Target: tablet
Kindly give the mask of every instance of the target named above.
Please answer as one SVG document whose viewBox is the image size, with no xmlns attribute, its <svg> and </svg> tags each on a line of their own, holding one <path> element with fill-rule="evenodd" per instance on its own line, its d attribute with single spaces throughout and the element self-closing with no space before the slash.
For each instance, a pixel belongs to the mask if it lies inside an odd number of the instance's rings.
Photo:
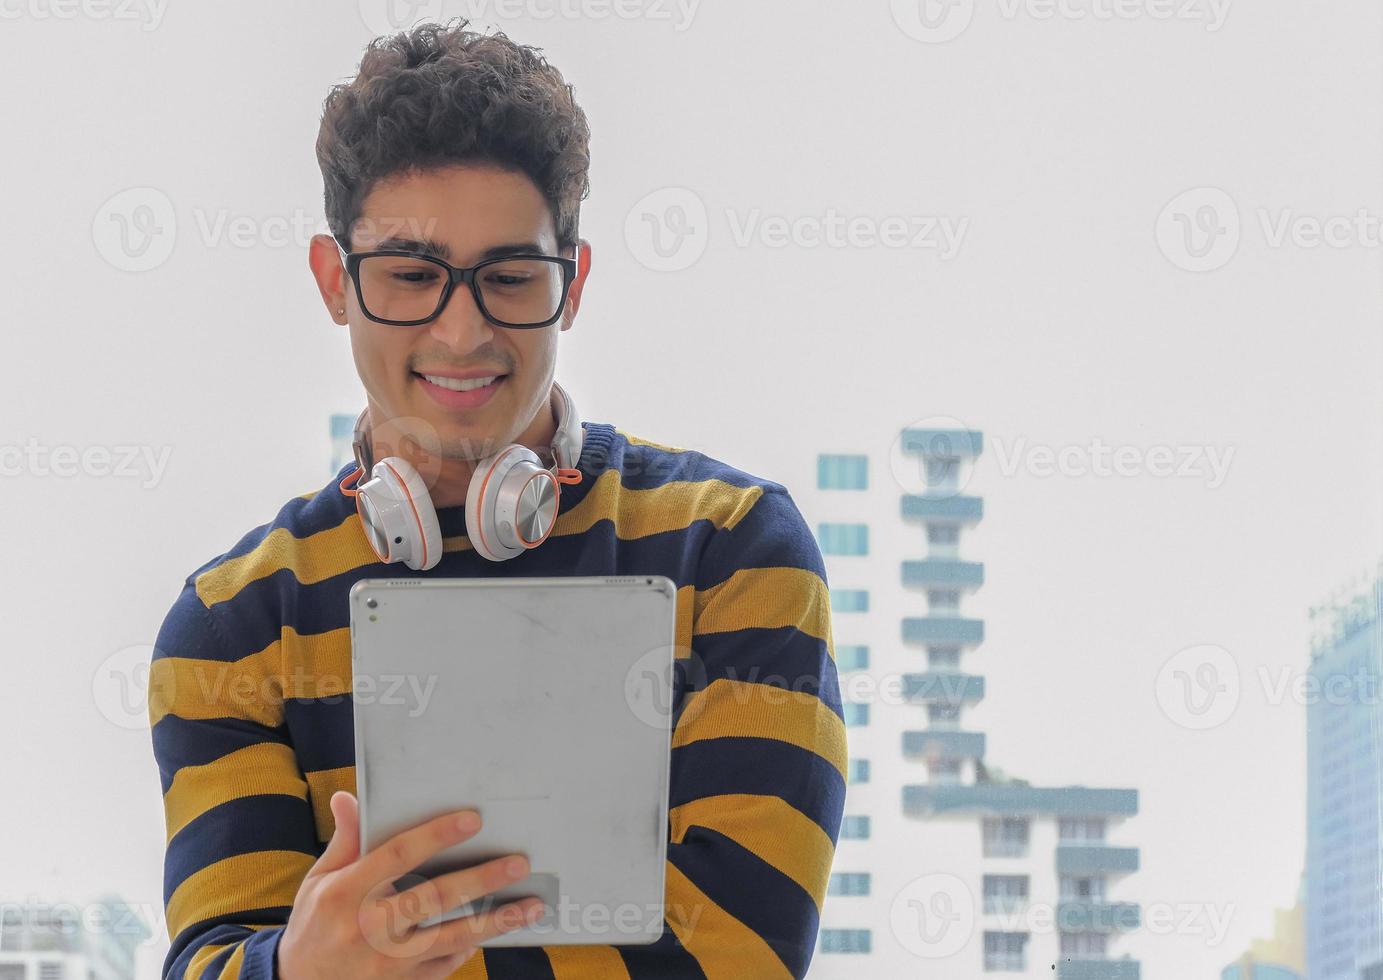
<svg viewBox="0 0 1383 980">
<path fill-rule="evenodd" d="M 396 884 L 401 890 L 428 878 L 515 852 L 529 857 L 531 874 L 510 887 L 420 923 L 429 926 L 527 896 L 539 896 L 546 906 L 542 920 L 483 942 L 483 946 L 652 943 L 662 936 L 677 586 L 667 576 L 579 577 L 362 579 L 349 590 L 356 773 L 363 854 L 414 825 L 450 811 L 475 807 L 483 827 L 473 838 L 439 853 Z"/>
</svg>

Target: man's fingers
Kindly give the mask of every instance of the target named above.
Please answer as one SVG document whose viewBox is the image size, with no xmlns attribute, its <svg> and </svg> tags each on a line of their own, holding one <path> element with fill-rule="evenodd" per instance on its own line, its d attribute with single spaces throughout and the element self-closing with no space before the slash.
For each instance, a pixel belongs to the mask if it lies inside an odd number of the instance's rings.
<svg viewBox="0 0 1383 980">
<path fill-rule="evenodd" d="M 347 791 L 337 791 L 330 798 L 329 805 L 336 822 L 333 835 L 312 870 L 315 874 L 333 871 L 350 864 L 357 859 L 359 848 L 358 806 L 355 797 Z"/>
<path fill-rule="evenodd" d="M 527 876 L 530 869 L 527 859 L 519 855 L 511 855 L 489 861 L 474 867 L 444 874 L 410 887 L 383 901 L 388 907 L 389 920 L 417 923 L 440 913 L 460 907 L 492 893 Z"/>
<path fill-rule="evenodd" d="M 448 813 L 397 834 L 359 859 L 349 873 L 361 879 L 363 893 L 375 895 L 392 893 L 393 882 L 416 869 L 428 858 L 447 847 L 471 838 L 478 830 L 480 825 L 479 815 L 472 811 Z"/>
</svg>

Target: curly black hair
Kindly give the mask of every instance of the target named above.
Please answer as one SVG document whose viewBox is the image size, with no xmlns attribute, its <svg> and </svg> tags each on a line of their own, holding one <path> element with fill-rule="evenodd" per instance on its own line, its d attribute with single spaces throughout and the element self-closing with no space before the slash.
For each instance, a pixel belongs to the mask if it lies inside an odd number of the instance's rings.
<svg viewBox="0 0 1383 980">
<path fill-rule="evenodd" d="M 553 215 L 560 250 L 577 244 L 579 206 L 589 192 L 589 126 L 567 83 L 534 47 L 516 44 L 500 31 L 490 35 L 467 30 L 465 17 L 442 24 L 425 23 L 396 34 L 377 37 L 369 43 L 354 80 L 334 86 L 326 98 L 315 152 L 323 176 L 326 220 L 333 234 L 349 248 L 351 228 L 371 187 L 380 179 L 409 172 L 425 172 L 455 164 L 489 164 L 528 175 L 544 196 Z"/>
</svg>

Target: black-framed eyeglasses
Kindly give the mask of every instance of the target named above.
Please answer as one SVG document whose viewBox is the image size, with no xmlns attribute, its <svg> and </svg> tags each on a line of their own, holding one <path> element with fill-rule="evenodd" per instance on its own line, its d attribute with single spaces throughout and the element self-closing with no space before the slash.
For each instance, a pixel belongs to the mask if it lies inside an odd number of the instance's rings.
<svg viewBox="0 0 1383 980">
<path fill-rule="evenodd" d="M 372 321 L 395 326 L 415 326 L 430 322 L 440 315 L 458 284 L 468 285 L 480 311 L 490 323 L 515 330 L 550 326 L 559 318 L 578 265 L 575 259 L 537 254 L 520 254 L 489 259 L 471 267 L 455 267 L 433 255 L 403 250 L 347 251 L 336 241 L 348 274 L 354 283 L 359 307 Z"/>
</svg>

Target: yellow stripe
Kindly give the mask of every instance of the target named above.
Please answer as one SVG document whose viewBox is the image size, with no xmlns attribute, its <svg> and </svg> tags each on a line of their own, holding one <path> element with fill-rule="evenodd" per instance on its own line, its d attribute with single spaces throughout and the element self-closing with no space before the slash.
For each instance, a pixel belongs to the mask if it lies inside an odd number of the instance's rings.
<svg viewBox="0 0 1383 980">
<path fill-rule="evenodd" d="M 690 451 L 684 448 L 666 445 L 635 436 L 623 430 L 615 428 L 615 432 L 622 437 L 631 445 L 649 447 L 672 453 L 682 453 Z"/>
<path fill-rule="evenodd" d="M 315 860 L 313 856 L 295 851 L 269 850 L 230 857 L 213 863 L 191 875 L 176 888 L 167 904 L 167 920 L 170 937 L 174 940 L 189 926 L 214 917 L 244 912 L 252 908 L 291 906 L 303 879 Z"/>
<path fill-rule="evenodd" d="M 718 528 L 734 527 L 763 493 L 760 487 L 741 488 L 720 480 L 672 481 L 655 488 L 634 491 L 621 486 L 619 470 L 602 472 L 580 503 L 561 515 L 552 530 L 554 536 L 585 533 L 600 519 L 613 519 L 617 538 L 625 540 L 688 527 L 693 520 L 706 519 Z M 357 513 L 351 515 L 338 526 L 298 539 L 283 528 L 273 529 L 250 553 L 224 561 L 196 577 L 196 592 L 208 607 L 232 599 L 249 584 L 282 570 L 289 570 L 301 584 L 313 584 L 377 561 L 365 538 Z M 460 550 L 471 547 L 463 535 L 444 539 L 445 551 Z"/>
<path fill-rule="evenodd" d="M 697 593 L 693 585 L 689 584 L 680 587 L 677 592 L 675 618 L 675 655 L 678 659 L 689 657 L 691 653 L 691 640 Z"/>
<path fill-rule="evenodd" d="M 283 569 L 290 569 L 301 584 L 312 584 L 349 570 L 378 560 L 368 543 L 361 528 L 358 514 L 353 514 L 339 525 L 303 538 L 296 538 L 285 528 L 275 528 L 250 552 L 227 560 L 201 574 L 195 581 L 196 593 L 208 607 L 232 598 L 250 584 Z"/>
<path fill-rule="evenodd" d="M 737 630 L 754 627 L 765 628 L 793 627 L 816 638 L 825 640 L 834 658 L 829 609 L 829 592 L 824 581 L 812 571 L 789 566 L 741 569 L 719 584 L 698 592 L 694 634 L 698 635 Z"/>
<path fill-rule="evenodd" d="M 285 624 L 281 629 L 285 693 L 287 697 L 308 699 L 343 695 L 350 698 L 352 692 L 353 667 L 351 660 L 351 642 L 349 625 L 319 633 L 302 634 Z"/>
<path fill-rule="evenodd" d="M 335 791 L 344 790 L 356 796 L 356 767 L 352 765 L 332 769 L 309 772 L 305 774 L 311 797 L 318 839 L 323 842 L 330 841 L 335 829 L 334 816 L 330 809 L 330 799 Z"/>
<path fill-rule="evenodd" d="M 630 975 L 618 951 L 611 946 L 588 945 L 584 946 L 556 946 L 544 947 L 552 968 L 555 980 L 585 980 L 596 976 L 602 980 L 629 980 Z"/>
<path fill-rule="evenodd" d="M 674 748 L 702 740 L 726 737 L 747 737 L 773 739 L 797 745 L 822 757 L 845 775 L 846 761 L 846 735 L 842 719 L 813 694 L 769 685 L 721 678 L 714 681 L 688 701 L 671 739 Z"/>
<path fill-rule="evenodd" d="M 680 843 L 691 826 L 700 826 L 723 834 L 788 876 L 807 892 L 820 910 L 825 894 L 834 852 L 830 838 L 820 826 L 779 797 L 766 795 L 726 794 L 695 800 L 669 810 L 672 843 Z"/>
<path fill-rule="evenodd" d="M 263 794 L 284 794 L 307 800 L 307 785 L 300 774 L 292 747 L 281 744 L 266 742 L 235 750 L 209 763 L 184 766 L 177 771 L 164 798 L 168 840 L 198 817 L 216 807 L 233 800 Z"/>
<path fill-rule="evenodd" d="M 269 727 L 276 727 L 283 722 L 282 651 L 278 640 L 264 649 L 233 661 L 219 661 L 180 657 L 163 657 L 151 662 L 149 688 L 149 715 L 151 726 L 170 713 L 190 721 L 230 717 L 247 719 Z"/>
<path fill-rule="evenodd" d="M 488 972 L 484 960 L 484 949 L 478 951 L 455 971 L 447 975 L 446 980 L 488 980 Z"/>
<path fill-rule="evenodd" d="M 791 974 L 766 942 L 757 934 L 717 905 L 672 864 L 667 862 L 666 917 L 670 928 L 696 960 L 707 977 L 716 980 L 751 977 L 755 980 L 791 980 Z"/>
</svg>

